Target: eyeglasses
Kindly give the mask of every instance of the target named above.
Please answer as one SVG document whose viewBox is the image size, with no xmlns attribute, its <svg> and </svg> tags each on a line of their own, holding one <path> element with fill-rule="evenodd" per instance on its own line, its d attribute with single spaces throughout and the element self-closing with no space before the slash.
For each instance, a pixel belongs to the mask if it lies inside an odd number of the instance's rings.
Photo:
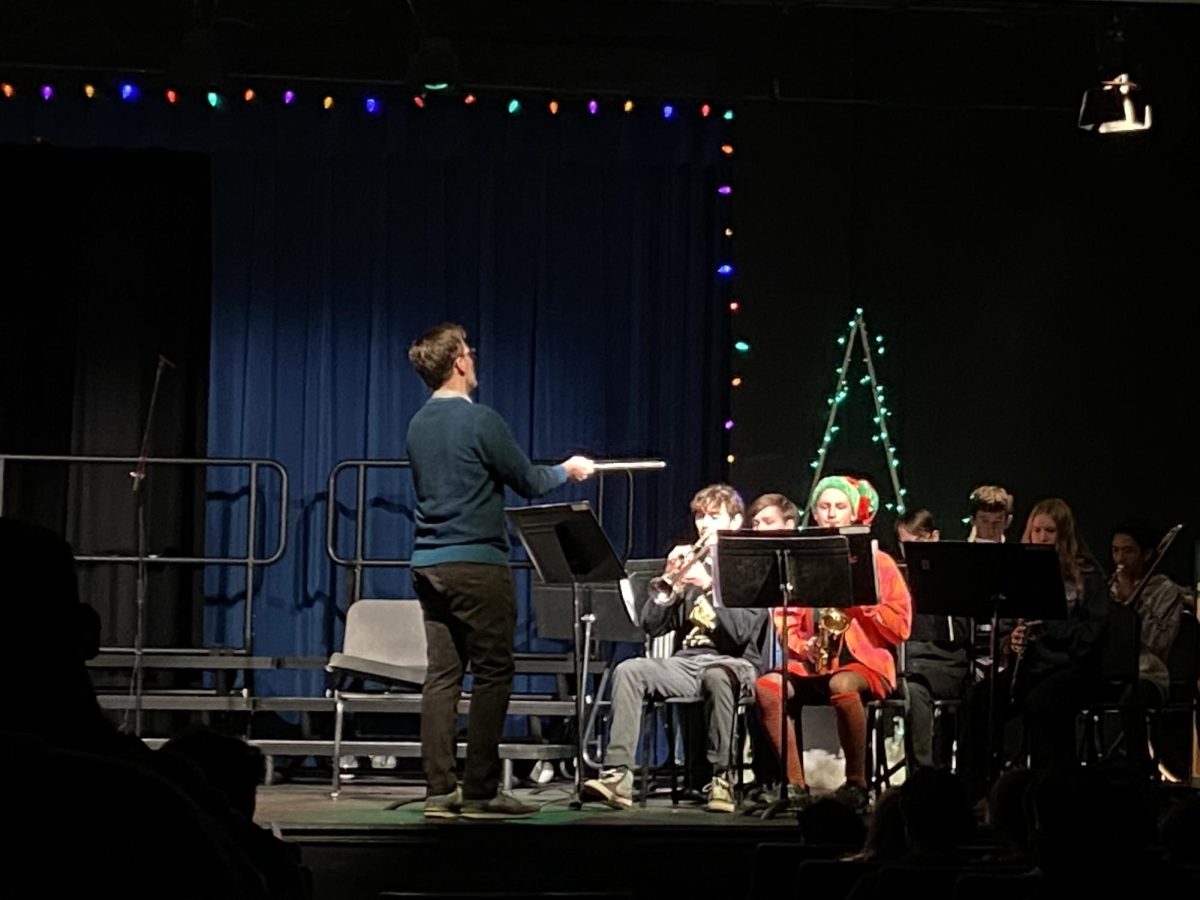
<svg viewBox="0 0 1200 900">
<path fill-rule="evenodd" d="M 476 348 L 470 347 L 464 347 L 464 349 L 460 356 L 468 356 L 477 362 L 478 360 L 478 352 Z"/>
</svg>

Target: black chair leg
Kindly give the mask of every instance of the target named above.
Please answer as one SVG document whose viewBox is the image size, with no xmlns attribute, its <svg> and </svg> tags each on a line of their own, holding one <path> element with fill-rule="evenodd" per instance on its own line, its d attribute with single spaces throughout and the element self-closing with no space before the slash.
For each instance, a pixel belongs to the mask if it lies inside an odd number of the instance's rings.
<svg viewBox="0 0 1200 900">
<path fill-rule="evenodd" d="M 677 807 L 680 797 L 680 792 L 678 780 L 678 770 L 675 755 L 676 733 L 674 711 L 670 706 L 663 705 L 663 718 L 665 734 L 667 744 L 668 766 L 670 785 L 670 794 L 672 805 Z"/>
<path fill-rule="evenodd" d="M 656 708 L 653 701 L 645 701 L 642 711 L 641 746 L 642 751 L 641 770 L 641 790 L 638 802 L 640 807 L 645 808 L 650 790 L 650 781 L 652 765 L 653 741 L 656 730 Z"/>
</svg>

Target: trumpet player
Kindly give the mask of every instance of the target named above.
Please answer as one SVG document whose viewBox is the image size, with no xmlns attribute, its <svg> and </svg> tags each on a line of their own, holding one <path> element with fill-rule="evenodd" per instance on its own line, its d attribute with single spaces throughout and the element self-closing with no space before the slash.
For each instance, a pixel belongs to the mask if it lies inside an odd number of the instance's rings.
<svg viewBox="0 0 1200 900">
<path fill-rule="evenodd" d="M 857 811 L 865 812 L 870 802 L 866 782 L 866 717 L 864 698 L 883 698 L 897 685 L 893 649 L 910 635 L 912 608 L 908 588 L 893 558 L 876 551 L 874 561 L 879 589 L 879 605 L 844 608 L 832 611 L 801 607 L 788 610 L 786 635 L 780 630 L 784 618 L 776 611 L 775 623 L 785 649 L 787 664 L 787 713 L 794 739 L 789 735 L 786 761 L 780 762 L 786 785 L 777 808 L 800 809 L 811 801 L 802 763 L 801 711 L 804 705 L 832 705 L 836 714 L 838 736 L 845 756 L 845 781 L 834 797 Z M 819 527 L 835 527 L 871 524 L 879 507 L 879 495 L 868 480 L 838 475 L 820 479 L 813 492 L 814 520 Z M 773 671 L 756 682 L 756 707 L 760 724 L 779 758 L 783 748 L 783 675 Z"/>
<path fill-rule="evenodd" d="M 675 633 L 675 653 L 669 658 L 635 658 L 620 662 L 613 674 L 608 742 L 601 777 L 585 782 L 584 793 L 619 809 L 633 806 L 633 769 L 645 698 L 704 697 L 707 726 L 707 758 L 714 768 L 706 802 L 709 811 L 733 813 L 735 802 L 730 774 L 734 720 L 738 698 L 751 696 L 755 679 L 764 667 L 762 647 L 768 634 L 768 619 L 765 610 L 715 608 L 713 601 L 709 551 L 719 531 L 740 529 L 744 516 L 743 500 L 731 486 L 716 483 L 700 490 L 690 502 L 698 541 L 678 546 L 669 553 L 663 575 L 652 581 L 641 615 L 642 626 L 651 638 Z"/>
</svg>

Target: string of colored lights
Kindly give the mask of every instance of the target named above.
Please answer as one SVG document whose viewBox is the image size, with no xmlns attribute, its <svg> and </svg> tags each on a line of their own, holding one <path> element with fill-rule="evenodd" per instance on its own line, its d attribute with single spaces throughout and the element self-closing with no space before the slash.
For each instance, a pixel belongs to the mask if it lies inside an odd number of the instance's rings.
<svg viewBox="0 0 1200 900">
<path fill-rule="evenodd" d="M 740 359 L 750 351 L 750 344 L 736 336 L 736 317 L 742 306 L 734 291 L 733 238 L 732 201 L 733 189 L 732 184 L 734 147 L 731 136 L 726 136 L 720 146 L 717 193 L 719 204 L 717 226 L 719 230 L 718 241 L 720 263 L 716 270 L 720 287 L 718 301 L 727 306 L 729 317 L 729 331 L 734 337 L 733 343 L 731 389 L 741 386 Z M 735 422 L 732 416 L 733 397 L 731 392 L 727 399 L 724 426 L 724 444 L 726 469 L 725 480 L 729 481 L 728 468 L 737 460 L 733 450 L 733 431 Z M 705 103 L 700 108 L 701 117 L 709 117 L 713 112 L 712 105 Z M 735 118 L 733 110 L 726 110 L 722 115 L 723 121 L 732 122 Z M 668 117 L 664 107 L 664 117 Z"/>
<path fill-rule="evenodd" d="M 856 337 L 861 349 L 866 372 L 859 380 L 860 385 L 869 387 L 874 409 L 873 421 L 877 429 L 871 441 L 882 444 L 896 503 L 886 503 L 885 508 L 903 514 L 906 510 L 905 500 L 906 490 L 901 486 L 899 472 L 900 461 L 895 450 L 887 420 L 892 417 L 892 410 L 888 408 L 883 386 L 879 383 L 873 357 L 885 355 L 886 351 L 882 335 L 875 334 L 873 348 L 861 308 L 856 308 L 854 318 L 848 322 L 848 334 L 838 337 L 837 344 L 845 348 L 841 365 L 836 370 L 837 379 L 834 391 L 826 400 L 829 410 L 824 432 L 815 458 L 808 464 L 813 470 L 812 487 L 816 485 L 822 476 L 828 449 L 840 428 L 836 423 L 838 413 L 850 390 L 848 375 L 853 359 Z M 809 513 L 815 498 L 809 496 Z"/>
<path fill-rule="evenodd" d="M 285 106 L 319 105 L 323 110 L 331 110 L 348 102 L 357 104 L 369 115 L 380 115 L 397 96 L 396 91 L 359 91 L 352 96 L 340 95 L 315 87 L 301 95 L 295 88 L 276 88 L 270 91 L 262 87 L 222 91 L 197 89 L 189 92 L 170 85 L 151 91 L 134 79 L 116 81 L 108 88 L 98 81 L 82 83 L 70 88 L 89 101 L 111 96 L 129 105 L 147 101 L 157 95 L 170 106 L 196 99 L 216 111 L 226 108 L 234 97 L 246 104 L 278 102 Z M 663 119 L 673 119 L 687 110 L 682 103 L 665 101 L 660 104 L 641 102 L 629 98 L 591 96 L 584 99 L 561 100 L 551 96 L 545 103 L 545 109 L 552 115 L 557 115 L 575 102 L 589 114 L 595 116 L 607 111 L 631 113 L 640 108 L 658 108 Z M 484 106 L 492 100 L 513 116 L 527 112 L 526 101 L 518 97 L 496 95 L 490 97 L 481 91 L 465 89 L 461 92 L 445 93 L 436 91 L 400 92 L 401 103 L 406 96 L 415 108 L 424 109 L 434 102 L 459 103 L 469 106 Z M 42 81 L 26 86 L 8 80 L 0 82 L 0 99 L 11 99 L 27 92 L 46 103 L 64 99 L 67 88 L 49 81 Z M 705 119 L 718 113 L 711 103 L 703 102 L 694 108 Z M 727 109 L 719 114 L 727 122 L 734 118 L 733 110 Z"/>
<path fill-rule="evenodd" d="M 492 103 L 515 116 L 536 109 L 520 97 L 465 88 L 459 91 L 442 90 L 449 85 L 426 85 L 427 90 L 416 93 L 394 90 L 369 91 L 358 85 L 353 97 L 337 96 L 326 87 L 310 84 L 287 87 L 247 86 L 237 90 L 184 90 L 162 85 L 162 79 L 149 76 L 145 79 L 89 80 L 69 88 L 87 101 L 113 98 L 125 104 L 149 103 L 157 98 L 171 106 L 189 102 L 201 102 L 214 112 L 226 109 L 233 98 L 240 98 L 242 105 L 277 103 L 289 108 L 316 105 L 327 112 L 349 102 L 361 104 L 360 109 L 370 116 L 381 116 L 389 102 L 408 97 L 413 107 L 422 111 L 434 103 L 459 104 L 478 109 Z M 553 117 L 573 107 L 595 117 L 606 112 L 633 113 L 639 109 L 660 115 L 663 120 L 677 120 L 693 109 L 703 119 L 718 119 L 723 126 L 736 118 L 733 109 L 719 109 L 710 102 L 648 101 L 637 102 L 629 97 L 577 95 L 565 100 L 543 93 L 544 110 Z M 718 255 L 718 301 L 727 305 L 731 318 L 730 333 L 741 302 L 733 297 L 732 228 L 731 202 L 733 145 L 726 133 L 719 147 L 717 199 Z M 40 79 L 27 85 L 16 81 L 0 81 L 0 102 L 28 95 L 45 104 L 65 99 L 67 87 Z M 734 422 L 730 415 L 732 396 L 727 399 L 724 420 L 724 446 L 727 466 L 736 460 L 730 445 Z M 737 361 L 751 349 L 744 340 L 734 339 L 733 388 L 742 384 Z"/>
</svg>

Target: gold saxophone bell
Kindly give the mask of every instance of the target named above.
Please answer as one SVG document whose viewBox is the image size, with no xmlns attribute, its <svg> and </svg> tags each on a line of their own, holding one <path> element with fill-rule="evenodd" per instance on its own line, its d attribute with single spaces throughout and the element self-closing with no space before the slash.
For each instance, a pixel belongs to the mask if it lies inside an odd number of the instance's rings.
<svg viewBox="0 0 1200 900">
<path fill-rule="evenodd" d="M 830 664 L 840 651 L 840 644 L 842 637 L 852 623 L 849 615 L 842 607 L 820 608 L 817 618 L 818 629 L 817 634 L 817 674 L 827 674 L 830 670 Z"/>
</svg>

